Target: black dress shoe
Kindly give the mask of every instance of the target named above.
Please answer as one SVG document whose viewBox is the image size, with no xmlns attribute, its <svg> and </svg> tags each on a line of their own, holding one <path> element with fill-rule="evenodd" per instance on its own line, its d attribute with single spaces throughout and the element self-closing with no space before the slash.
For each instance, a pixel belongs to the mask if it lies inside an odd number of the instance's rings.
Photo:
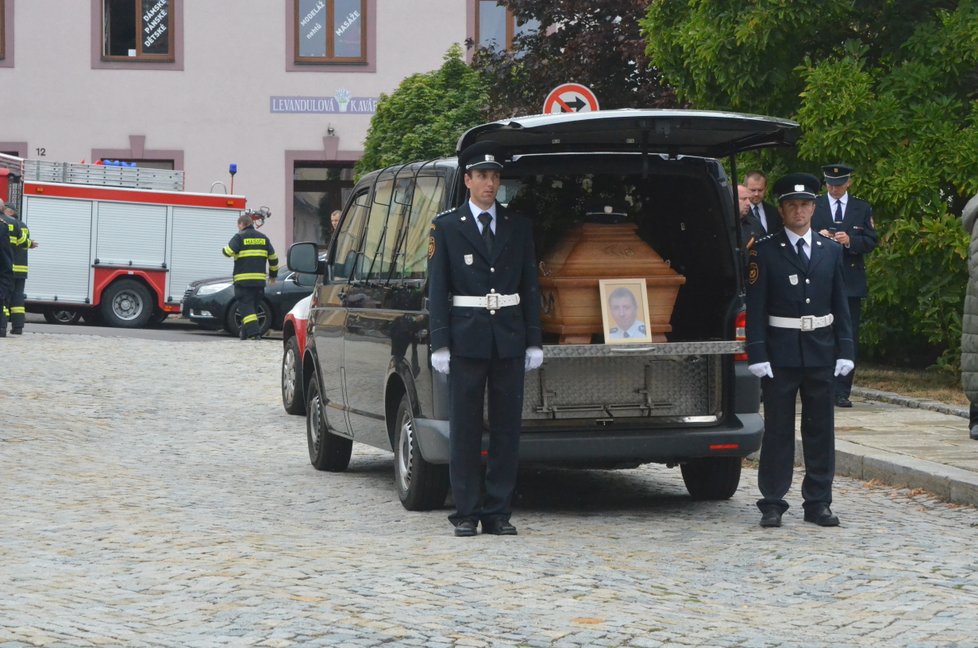
<svg viewBox="0 0 978 648">
<path fill-rule="evenodd" d="M 804 516 L 804 520 L 824 527 L 830 527 L 839 526 L 840 522 L 838 517 L 832 513 L 828 505 L 815 507 L 810 510 L 806 510 Z"/>
<path fill-rule="evenodd" d="M 23 333 L 23 329 L 12 329 L 11 328 L 10 333 L 14 335 L 22 335 Z"/>
<path fill-rule="evenodd" d="M 776 509 L 769 509 L 762 512 L 762 516 L 760 522 L 760 526 L 768 528 L 775 527 L 780 527 L 782 524 L 782 513 Z"/>
<path fill-rule="evenodd" d="M 970 427 L 970 439 L 974 440 L 978 440 L 978 424 Z"/>
<path fill-rule="evenodd" d="M 494 535 L 517 535 L 517 528 L 507 520 L 484 520 L 482 523 L 482 527 L 483 533 Z"/>
<path fill-rule="evenodd" d="M 836 407 L 846 408 L 850 408 L 853 406 L 851 400 L 847 397 L 841 396 L 836 398 L 835 403 Z"/>
<path fill-rule="evenodd" d="M 475 521 L 471 520 L 463 520 L 455 526 L 454 533 L 455 537 L 471 537 L 477 535 L 477 526 Z"/>
</svg>

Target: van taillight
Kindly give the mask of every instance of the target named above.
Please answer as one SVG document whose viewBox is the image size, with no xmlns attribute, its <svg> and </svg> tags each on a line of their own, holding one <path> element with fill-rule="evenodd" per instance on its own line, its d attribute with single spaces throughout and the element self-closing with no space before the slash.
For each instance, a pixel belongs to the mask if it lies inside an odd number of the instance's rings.
<svg viewBox="0 0 978 648">
<path fill-rule="evenodd" d="M 746 341 L 746 311 L 742 310 L 736 315 L 735 332 L 735 339 L 742 342 Z M 735 354 L 735 360 L 741 361 L 747 361 L 748 357 L 746 353 Z"/>
</svg>

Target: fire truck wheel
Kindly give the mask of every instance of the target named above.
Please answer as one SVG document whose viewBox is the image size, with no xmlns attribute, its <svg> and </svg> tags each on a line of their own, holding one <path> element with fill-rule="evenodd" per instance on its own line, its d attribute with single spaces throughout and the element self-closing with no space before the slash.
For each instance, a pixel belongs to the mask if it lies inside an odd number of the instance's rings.
<svg viewBox="0 0 978 648">
<path fill-rule="evenodd" d="M 741 457 L 715 457 L 692 460 L 681 464 L 681 471 L 684 482 L 690 495 L 696 500 L 722 500 L 729 499 L 736 492 L 740 480 L 742 461 Z"/>
<path fill-rule="evenodd" d="M 232 301 L 229 305 L 227 310 L 225 326 L 226 331 L 233 337 L 238 337 L 240 332 L 241 318 L 237 311 L 237 301 Z M 258 312 L 259 326 L 259 334 L 263 336 L 267 333 L 271 325 L 272 313 L 271 307 L 266 301 L 262 300 L 259 304 Z"/>
<path fill-rule="evenodd" d="M 307 410 L 306 419 L 307 443 L 310 462 L 317 470 L 333 472 L 341 472 L 347 470 L 352 454 L 352 439 L 339 436 L 330 431 L 325 406 L 322 401 L 318 380 L 314 372 L 307 387 L 306 406 Z"/>
<path fill-rule="evenodd" d="M 405 509 L 416 511 L 437 509 L 444 505 L 449 486 L 448 465 L 430 463 L 421 456 L 416 433 L 416 426 L 409 398 L 405 393 L 401 399 L 394 422 L 395 486 L 400 500 Z"/>
<path fill-rule="evenodd" d="M 154 307 L 150 297 L 150 292 L 142 283 L 128 278 L 114 282 L 103 294 L 101 305 L 101 314 L 106 325 L 127 328 L 140 328 L 145 326 L 149 321 L 153 313 Z"/>
<path fill-rule="evenodd" d="M 49 323 L 54 324 L 75 324 L 81 319 L 82 315 L 80 311 L 64 309 L 50 309 L 43 312 L 44 319 Z"/>
</svg>

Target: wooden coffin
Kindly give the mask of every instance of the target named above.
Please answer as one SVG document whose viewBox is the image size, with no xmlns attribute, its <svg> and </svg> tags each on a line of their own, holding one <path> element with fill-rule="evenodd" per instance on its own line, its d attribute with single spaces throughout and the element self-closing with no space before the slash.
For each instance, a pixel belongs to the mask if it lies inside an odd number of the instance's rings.
<svg viewBox="0 0 978 648">
<path fill-rule="evenodd" d="M 603 328 L 599 280 L 645 278 L 650 312 L 649 329 L 654 342 L 666 342 L 665 334 L 671 331 L 670 319 L 680 286 L 686 282 L 685 278 L 674 270 L 655 251 L 637 235 L 635 223 L 620 224 L 583 224 L 571 229 L 540 263 L 540 285 L 542 305 L 541 320 L 543 332 L 560 335 L 560 343 L 590 343 L 594 335 L 603 336 Z"/>
</svg>

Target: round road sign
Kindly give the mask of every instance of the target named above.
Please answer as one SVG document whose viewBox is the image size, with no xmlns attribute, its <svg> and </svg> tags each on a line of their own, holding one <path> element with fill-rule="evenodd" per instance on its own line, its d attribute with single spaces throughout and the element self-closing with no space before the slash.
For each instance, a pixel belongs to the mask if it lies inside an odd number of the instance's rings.
<svg viewBox="0 0 978 648">
<path fill-rule="evenodd" d="M 564 83 L 550 91 L 545 100 L 543 108 L 543 114 L 551 114 L 595 111 L 599 109 L 597 98 L 588 87 L 575 83 Z"/>
</svg>

